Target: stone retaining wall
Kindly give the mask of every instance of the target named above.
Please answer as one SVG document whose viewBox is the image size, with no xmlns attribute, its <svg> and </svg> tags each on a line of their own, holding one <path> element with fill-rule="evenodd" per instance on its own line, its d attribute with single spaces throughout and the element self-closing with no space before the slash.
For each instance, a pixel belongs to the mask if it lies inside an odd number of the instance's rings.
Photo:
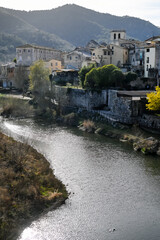
<svg viewBox="0 0 160 240">
<path fill-rule="evenodd" d="M 159 131 L 156 133 L 160 133 L 160 117 L 151 115 L 144 114 L 141 118 L 139 122 L 140 126 L 143 127 L 147 128 L 154 131 Z"/>
<path fill-rule="evenodd" d="M 82 108 L 88 110 L 100 107 L 103 105 L 106 105 L 107 101 L 107 91 L 94 92 L 81 89 L 66 88 L 58 86 L 55 86 L 54 91 L 56 101 L 59 102 L 60 100 L 61 105 L 66 106 Z"/>
</svg>

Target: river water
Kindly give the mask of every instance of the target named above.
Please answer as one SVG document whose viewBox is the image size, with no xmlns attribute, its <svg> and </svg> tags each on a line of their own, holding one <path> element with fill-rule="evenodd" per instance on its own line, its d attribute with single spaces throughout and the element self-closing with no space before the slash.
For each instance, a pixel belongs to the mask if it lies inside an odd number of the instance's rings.
<svg viewBox="0 0 160 240">
<path fill-rule="evenodd" d="M 87 134 L 74 129 L 70 129 L 62 127 L 39 125 L 30 120 L 22 120 L 20 121 L 4 121 L 2 124 L 2 131 L 19 140 L 27 142 L 39 151 L 45 155 L 54 171 L 55 175 L 67 186 L 67 190 L 71 193 L 69 199 L 61 207 L 42 216 L 23 231 L 18 240 L 160 240 L 160 158 L 151 156 L 145 156 L 140 153 L 135 152 L 128 146 L 123 143 L 105 137 L 92 134 Z M 110 231 L 115 228 L 114 232 Z"/>
</svg>

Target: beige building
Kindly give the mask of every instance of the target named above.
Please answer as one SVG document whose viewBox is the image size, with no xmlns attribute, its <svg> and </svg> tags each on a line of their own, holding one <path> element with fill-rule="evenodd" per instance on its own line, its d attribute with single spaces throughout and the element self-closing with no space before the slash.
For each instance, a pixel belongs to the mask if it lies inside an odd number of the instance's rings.
<svg viewBox="0 0 160 240">
<path fill-rule="evenodd" d="M 62 69 L 62 66 L 61 61 L 53 59 L 49 60 L 44 62 L 47 69 L 48 68 L 51 74 L 53 71 L 60 70 Z"/>
<path fill-rule="evenodd" d="M 16 54 L 17 64 L 20 65 L 30 66 L 33 62 L 40 60 L 47 61 L 53 59 L 61 60 L 61 56 L 62 52 L 58 50 L 51 48 L 39 46 L 32 45 L 30 44 L 25 44 L 27 45 L 23 45 L 16 48 Z"/>
<path fill-rule="evenodd" d="M 95 61 L 99 67 L 100 66 L 107 65 L 111 63 L 112 55 L 112 51 L 109 47 L 99 46 L 92 50 L 92 61 Z"/>
<path fill-rule="evenodd" d="M 126 39 L 126 31 L 124 30 L 112 30 L 110 33 L 110 40 L 111 44 L 119 45 L 119 40 L 122 39 Z"/>
<path fill-rule="evenodd" d="M 109 63 L 113 64 L 118 67 L 122 67 L 123 65 L 128 63 L 128 49 L 117 45 L 111 44 L 110 45 L 110 49 L 112 50 L 111 53 L 112 53 L 111 58 L 111 62 Z"/>
<path fill-rule="evenodd" d="M 123 47 L 118 46 L 118 45 L 111 44 L 107 46 L 106 47 L 102 46 L 95 48 L 92 52 L 92 61 L 95 61 L 98 65 L 99 66 L 107 65 L 110 64 L 114 64 L 116 66 L 121 67 L 125 64 L 128 63 L 128 49 Z"/>
</svg>

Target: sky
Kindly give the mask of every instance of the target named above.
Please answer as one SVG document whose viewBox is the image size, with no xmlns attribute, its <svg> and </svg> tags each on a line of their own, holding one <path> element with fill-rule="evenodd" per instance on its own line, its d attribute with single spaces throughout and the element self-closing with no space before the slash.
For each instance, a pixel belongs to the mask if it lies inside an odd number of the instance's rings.
<svg viewBox="0 0 160 240">
<path fill-rule="evenodd" d="M 0 0 L 0 6 L 2 7 L 14 9 L 19 10 L 24 10 L 28 11 L 33 10 L 43 10 L 56 8 L 63 5 L 68 4 L 76 4 L 96 11 L 104 13 L 108 13 L 119 16 L 127 16 L 125 15 L 137 17 L 151 22 L 152 23 L 160 27 L 160 0 L 105 0 L 70 0 L 72 1 L 66 0 L 44 0 L 46 1 L 38 0 Z"/>
</svg>

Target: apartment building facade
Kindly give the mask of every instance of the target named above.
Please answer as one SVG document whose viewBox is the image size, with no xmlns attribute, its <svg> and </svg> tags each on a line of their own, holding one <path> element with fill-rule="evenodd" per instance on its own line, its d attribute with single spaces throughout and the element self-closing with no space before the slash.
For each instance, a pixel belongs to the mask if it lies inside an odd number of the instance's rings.
<svg viewBox="0 0 160 240">
<path fill-rule="evenodd" d="M 62 52 L 58 50 L 51 48 L 39 46 L 29 44 L 25 44 L 25 45 L 20 46 L 16 48 L 16 54 L 17 64 L 20 65 L 29 66 L 34 62 L 40 60 L 47 61 L 52 59 L 61 60 L 61 58 Z"/>
</svg>

